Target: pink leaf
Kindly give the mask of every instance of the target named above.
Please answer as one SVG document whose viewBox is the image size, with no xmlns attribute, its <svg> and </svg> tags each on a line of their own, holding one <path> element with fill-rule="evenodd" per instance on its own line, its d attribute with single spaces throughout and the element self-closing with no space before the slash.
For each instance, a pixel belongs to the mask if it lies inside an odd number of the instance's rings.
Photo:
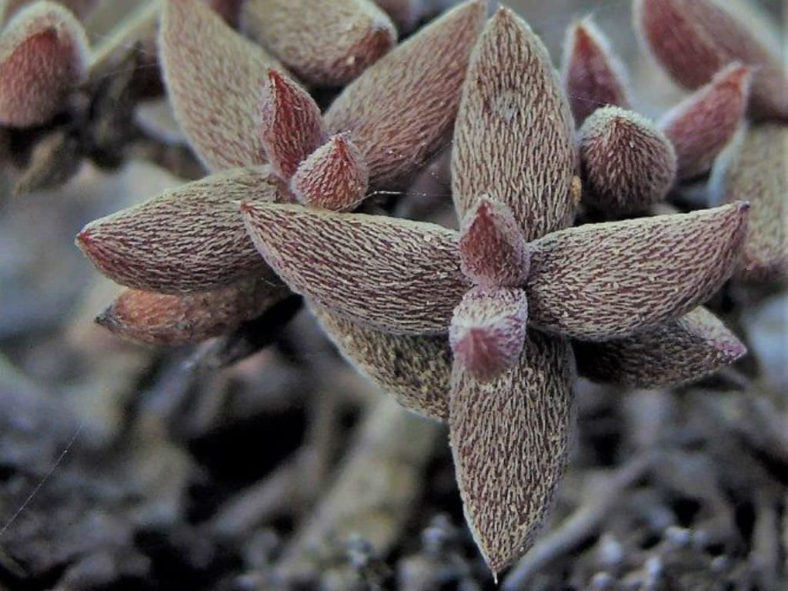
<svg viewBox="0 0 788 591">
<path fill-rule="evenodd" d="M 273 69 L 268 72 L 268 79 L 264 86 L 261 102 L 261 132 L 263 149 L 273 169 L 282 179 L 287 180 L 293 175 L 301 162 L 324 142 L 326 136 L 319 108 L 308 92 L 287 77 Z"/>
<path fill-rule="evenodd" d="M 291 292 L 280 283 L 261 278 L 243 280 L 217 290 L 184 295 L 163 294 L 130 289 L 124 290 L 106 310 L 97 318 L 97 322 L 116 334 L 130 339 L 148 343 L 170 345 L 197 342 L 229 332 L 244 322 L 255 318 L 286 297 Z"/>
<path fill-rule="evenodd" d="M 370 182 L 375 186 L 385 186 L 402 179 L 422 166 L 440 148 L 454 121 L 459 101 L 460 88 L 465 77 L 471 50 L 476 41 L 485 16 L 486 4 L 484 0 L 470 0 L 451 10 L 422 29 L 369 68 L 337 97 L 325 115 L 326 124 L 333 133 L 349 131 L 353 142 L 359 147 L 370 169 Z"/>
<path fill-rule="evenodd" d="M 571 196 L 575 157 L 572 140 L 573 130 L 572 117 L 546 49 L 527 24 L 509 10 L 501 8 L 487 24 L 472 57 L 457 119 L 452 157 L 452 183 L 455 205 L 460 217 L 464 217 L 483 194 L 508 205 L 527 241 L 571 223 L 575 204 Z"/>
<path fill-rule="evenodd" d="M 474 287 L 465 296 L 454 312 L 451 323 L 449 338 L 455 362 L 461 365 L 464 371 L 478 381 L 485 382 L 492 380 L 517 363 L 521 354 L 526 334 L 527 316 L 527 302 L 525 292 L 519 289 L 495 287 L 491 288 Z"/>
<path fill-rule="evenodd" d="M 477 284 L 493 286 L 518 286 L 523 284 L 527 276 L 530 262 L 525 241 L 508 207 L 484 195 L 469 213 L 464 221 L 459 245 L 463 272 Z"/>
<path fill-rule="evenodd" d="M 519 364 L 491 382 L 480 383 L 463 371 L 462 366 L 455 363 L 450 398 L 450 440 L 465 515 L 477 544 L 491 570 L 498 572 L 527 551 L 548 513 L 566 466 L 569 435 L 572 424 L 571 351 L 566 340 L 532 332 L 527 336 Z"/>
<path fill-rule="evenodd" d="M 233 169 L 182 186 L 144 203 L 90 223 L 77 235 L 77 244 L 100 271 L 120 284 L 140 289 L 168 293 L 181 293 L 217 289 L 247 275 L 264 273 L 267 268 L 246 234 L 238 209 L 238 201 L 273 201 L 279 198 L 280 187 L 267 166 L 259 169 Z"/>
<path fill-rule="evenodd" d="M 380 216 L 349 214 L 307 209 L 300 205 L 250 203 L 242 205 L 243 217 L 250 235 L 258 249 L 271 267 L 292 289 L 333 312 L 352 320 L 369 324 L 379 329 L 402 334 L 446 333 L 453 310 L 470 284 L 460 271 L 456 232 L 436 225 Z"/>
<path fill-rule="evenodd" d="M 612 383 L 642 388 L 674 386 L 698 380 L 714 373 L 742 357 L 748 350 L 711 312 L 700 306 L 686 315 L 623 339 L 616 339 L 600 343 L 573 342 L 580 374 L 596 381 Z"/>
<path fill-rule="evenodd" d="M 748 130 L 740 142 L 736 142 L 718 159 L 712 175 L 712 191 L 718 199 L 733 203 L 738 198 L 745 198 L 751 201 L 750 229 L 736 273 L 736 278 L 748 282 L 766 282 L 788 278 L 788 242 L 785 223 L 788 204 L 788 176 L 785 171 L 788 158 L 788 125 L 773 123 L 755 126 Z"/>
<path fill-rule="evenodd" d="M 319 86 L 340 86 L 348 83 L 388 51 L 396 42 L 397 32 L 388 16 L 369 0 L 247 0 L 242 9 L 242 28 L 275 55 L 297 75 L 306 81 Z"/>
<path fill-rule="evenodd" d="M 345 136 L 341 134 L 335 136 L 303 162 L 291 182 L 291 188 L 297 199 L 302 203 L 309 206 L 337 211 L 349 211 L 355 209 L 365 197 L 368 185 L 368 170 L 357 147 Z"/>
<path fill-rule="evenodd" d="M 68 10 L 53 2 L 37 2 L 19 12 L 8 24 L 0 36 L 0 125 L 23 127 L 42 124 L 67 106 L 66 99 L 69 93 L 84 81 L 87 72 L 88 46 L 83 27 Z"/>
<path fill-rule="evenodd" d="M 788 118 L 788 82 L 779 56 L 762 43 L 757 32 L 751 30 L 724 7 L 723 3 L 709 0 L 635 0 L 635 20 L 648 47 L 660 63 L 675 80 L 687 88 L 694 89 L 708 83 L 717 72 L 730 63 L 737 61 L 752 67 L 753 75 L 750 107 L 753 115 L 768 118 Z"/>
<path fill-rule="evenodd" d="M 612 215 L 630 214 L 647 211 L 650 207 L 664 198 L 675 180 L 677 164 L 674 148 L 666 136 L 648 120 L 633 112 L 616 107 L 604 107 L 594 112 L 586 121 L 580 131 L 580 158 L 587 190 L 583 197 L 584 201 Z"/>
<path fill-rule="evenodd" d="M 260 47 L 242 37 L 231 28 L 201 0 L 167 0 L 163 3 L 159 41 L 160 59 L 169 97 L 178 120 L 191 145 L 209 169 L 216 170 L 232 167 L 256 165 L 265 162 L 259 130 L 259 99 L 269 68 L 281 68 L 280 64 Z"/>
<path fill-rule="evenodd" d="M 564 51 L 562 71 L 565 90 L 577 125 L 581 125 L 597 108 L 609 105 L 629 108 L 630 101 L 624 66 L 614 53 L 608 39 L 596 26 L 591 19 L 587 18 L 569 28 Z"/>
<path fill-rule="evenodd" d="M 685 314 L 711 297 L 731 274 L 747 234 L 748 203 L 739 202 L 728 206 L 688 213 L 580 226 L 554 233 L 530 244 L 532 255 L 527 289 L 529 300 L 529 322 L 535 327 L 551 332 L 586 340 L 597 341 L 626 336 Z"/>
<path fill-rule="evenodd" d="M 322 327 L 346 359 L 385 393 L 391 395 L 404 407 L 434 419 L 443 421 L 448 419 L 449 386 L 451 370 L 451 352 L 446 335 L 418 336 L 394 334 L 378 330 L 367 325 L 346 320 L 337 315 L 313 305 L 312 309 Z"/>
<path fill-rule="evenodd" d="M 678 163 L 678 178 L 690 178 L 708 172 L 714 160 L 731 140 L 744 120 L 749 94 L 751 76 L 750 69 L 739 64 L 732 64 L 716 74 L 710 83 L 696 92 L 665 115 L 659 125 L 675 147 Z"/>
</svg>

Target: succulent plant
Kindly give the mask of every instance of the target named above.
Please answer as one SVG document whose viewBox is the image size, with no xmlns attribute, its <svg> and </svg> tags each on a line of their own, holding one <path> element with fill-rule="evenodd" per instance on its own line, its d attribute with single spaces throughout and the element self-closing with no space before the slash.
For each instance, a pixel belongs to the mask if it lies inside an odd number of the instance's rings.
<svg viewBox="0 0 788 591">
<path fill-rule="evenodd" d="M 649 384 L 680 382 L 700 376 L 740 357 L 745 349 L 710 313 L 694 309 L 720 288 L 729 275 L 746 233 L 747 205 L 741 204 L 701 212 L 568 228 L 578 195 L 570 114 L 545 49 L 523 21 L 504 8 L 489 21 L 473 53 L 456 125 L 452 168 L 455 205 L 463 220 L 460 234 L 435 225 L 371 215 L 309 210 L 300 205 L 248 202 L 241 206 L 250 235 L 272 269 L 296 292 L 304 294 L 347 357 L 379 381 L 386 390 L 398 389 L 401 402 L 449 423 L 457 476 L 469 524 L 492 571 L 500 571 L 527 548 L 548 508 L 564 467 L 571 424 L 573 365 L 569 337 L 599 342 L 611 356 L 609 378 Z M 662 349 L 647 346 L 657 332 Z"/>
<path fill-rule="evenodd" d="M 524 21 L 502 8 L 482 28 L 485 2 L 471 0 L 450 11 L 363 69 L 321 114 L 318 104 L 285 67 L 319 84 L 344 82 L 354 76 L 304 55 L 289 58 L 280 46 L 278 60 L 234 30 L 197 0 L 165 0 L 160 29 L 160 58 L 170 100 L 192 147 L 212 174 L 140 205 L 88 224 L 77 237 L 78 246 L 105 275 L 128 287 L 99 319 L 105 326 L 125 336 L 157 343 L 188 342 L 223 334 L 262 313 L 291 292 L 302 294 L 324 329 L 348 360 L 407 408 L 447 423 L 466 519 L 489 566 L 496 574 L 527 550 L 547 514 L 564 471 L 572 427 L 572 388 L 577 370 L 593 379 L 639 386 L 679 384 L 705 376 L 741 357 L 747 349 L 703 304 L 729 279 L 747 237 L 748 204 L 741 201 L 690 213 L 572 225 L 580 202 L 594 202 L 610 219 L 645 212 L 682 177 L 706 172 L 742 121 L 751 71 L 742 65 L 716 64 L 717 76 L 666 119 L 661 128 L 624 109 L 631 101 L 606 43 L 587 25 L 578 25 L 564 80 L 569 95 L 616 106 L 593 111 L 568 97 L 542 43 Z M 452 193 L 461 231 L 429 223 L 357 211 L 372 189 L 399 189 L 444 145 L 453 124 Z M 585 120 L 577 141 L 572 113 Z M 292 18 L 260 28 L 295 26 Z"/>
</svg>

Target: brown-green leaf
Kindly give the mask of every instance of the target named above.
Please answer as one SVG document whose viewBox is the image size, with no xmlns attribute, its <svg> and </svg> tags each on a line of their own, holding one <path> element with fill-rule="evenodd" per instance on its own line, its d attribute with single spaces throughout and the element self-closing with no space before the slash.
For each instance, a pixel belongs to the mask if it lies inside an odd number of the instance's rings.
<svg viewBox="0 0 788 591">
<path fill-rule="evenodd" d="M 395 333 L 412 334 L 442 333 L 447 331 L 452 312 L 470 285 L 460 270 L 457 232 L 436 225 L 374 215 L 339 213 L 307 209 L 300 205 L 257 203 L 242 204 L 243 219 L 254 243 L 270 266 L 294 291 L 344 317 Z"/>
<path fill-rule="evenodd" d="M 290 294 L 289 290 L 280 283 L 269 279 L 255 277 L 241 280 L 231 285 L 216 290 L 183 295 L 163 294 L 132 289 L 125 289 L 104 312 L 97 317 L 96 321 L 118 335 L 134 340 L 155 344 L 172 345 L 197 342 L 223 334 L 258 316 Z"/>
<path fill-rule="evenodd" d="M 565 470 L 570 431 L 572 424 L 571 351 L 567 341 L 531 331 L 526 340 L 519 364 L 491 382 L 481 383 L 466 374 L 458 364 L 454 364 L 450 400 L 450 439 L 457 477 L 465 513 L 475 540 L 491 569 L 497 573 L 528 550 L 552 504 L 556 490 Z"/>
<path fill-rule="evenodd" d="M 712 177 L 713 197 L 729 202 L 746 198 L 751 202 L 750 229 L 736 273 L 738 279 L 751 282 L 761 282 L 787 278 L 788 274 L 788 240 L 786 236 L 786 213 L 788 209 L 788 175 L 785 170 L 788 159 L 788 126 L 776 123 L 756 125 L 748 130 L 741 141 L 737 142 L 718 159 Z"/>
<path fill-rule="evenodd" d="M 446 335 L 415 336 L 394 334 L 373 328 L 368 325 L 350 321 L 313 304 L 312 309 L 324 330 L 349 362 L 384 392 L 391 395 L 404 407 L 432 418 L 443 421 L 448 419 L 449 386 L 451 371 L 451 352 Z"/>
<path fill-rule="evenodd" d="M 216 289 L 250 274 L 263 275 L 268 269 L 249 239 L 238 211 L 238 201 L 267 202 L 279 199 L 280 187 L 268 166 L 257 169 L 231 169 L 167 192 L 143 204 L 126 209 L 88 224 L 77 237 L 77 244 L 100 271 L 120 284 L 140 289 L 168 293 L 182 293 Z"/>
<path fill-rule="evenodd" d="M 508 205 L 528 241 L 571 223 L 574 207 L 571 191 L 575 161 L 572 117 L 546 49 L 526 23 L 509 10 L 501 8 L 488 23 L 473 53 L 456 123 L 452 156 L 452 186 L 455 205 L 460 217 L 464 217 L 483 194 Z"/>
<path fill-rule="evenodd" d="M 546 331 L 586 340 L 597 341 L 626 336 L 685 314 L 711 297 L 731 274 L 747 234 L 748 203 L 738 202 L 727 206 L 688 213 L 580 226 L 553 233 L 531 244 L 531 269 L 527 286 L 529 301 L 529 323 Z"/>
<path fill-rule="evenodd" d="M 712 374 L 742 357 L 747 350 L 737 337 L 727 329 L 721 321 L 705 308 L 700 307 L 677 319 L 667 322 L 625 338 L 598 343 L 575 341 L 573 345 L 580 374 L 595 381 L 645 388 L 665 386 L 674 386 L 697 380 Z"/>
<path fill-rule="evenodd" d="M 322 86 L 340 86 L 348 83 L 383 55 L 396 43 L 397 33 L 389 17 L 370 0 L 247 0 L 242 7 L 242 29 L 274 54 L 298 76 L 309 83 Z"/>
<path fill-rule="evenodd" d="M 259 46 L 245 39 L 228 26 L 214 11 L 201 0 L 164 0 L 161 19 L 159 41 L 160 60 L 169 96 L 177 118 L 192 147 L 207 167 L 212 170 L 265 163 L 259 128 L 259 106 L 260 96 L 269 68 L 284 68 Z"/>
<path fill-rule="evenodd" d="M 486 2 L 482 0 L 469 0 L 429 24 L 370 67 L 344 90 L 324 115 L 327 126 L 332 133 L 348 131 L 363 154 L 370 170 L 370 181 L 373 186 L 387 186 L 420 168 L 441 146 L 455 119 L 461 86 L 466 73 L 470 53 L 481 29 L 486 10 Z"/>
</svg>

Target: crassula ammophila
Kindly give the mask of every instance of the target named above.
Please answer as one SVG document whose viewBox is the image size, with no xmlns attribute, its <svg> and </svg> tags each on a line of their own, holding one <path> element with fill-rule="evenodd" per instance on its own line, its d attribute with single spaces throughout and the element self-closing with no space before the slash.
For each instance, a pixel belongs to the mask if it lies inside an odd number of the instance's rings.
<svg viewBox="0 0 788 591">
<path fill-rule="evenodd" d="M 523 20 L 504 7 L 487 20 L 483 0 L 463 2 L 388 51 L 391 28 L 368 2 L 341 2 L 348 15 L 371 28 L 357 39 L 381 52 L 351 74 L 334 60 L 321 65 L 313 52 L 294 52 L 261 21 L 255 28 L 265 49 L 241 36 L 199 0 L 164 0 L 159 33 L 159 54 L 171 103 L 193 148 L 212 174 L 148 202 L 91 223 L 77 236 L 78 245 L 103 273 L 127 287 L 99 320 L 118 334 L 153 343 L 188 343 L 230 332 L 294 292 L 303 296 L 318 321 L 350 362 L 409 409 L 446 423 L 468 525 L 491 570 L 498 573 L 527 550 L 548 512 L 565 467 L 573 420 L 573 383 L 578 373 L 600 381 L 642 386 L 679 384 L 699 379 L 742 357 L 746 347 L 703 306 L 732 275 L 751 268 L 738 260 L 743 249 L 758 248 L 751 258 L 770 271 L 779 267 L 783 243 L 765 223 L 748 232 L 749 200 L 758 216 L 767 216 L 776 201 L 772 185 L 736 194 L 732 188 L 753 181 L 747 152 L 734 151 L 717 178 L 727 202 L 715 208 L 653 216 L 660 201 L 682 191 L 682 182 L 705 174 L 744 126 L 748 111 L 771 120 L 752 128 L 744 142 L 767 142 L 783 136 L 780 106 L 769 93 L 779 72 L 764 72 L 765 49 L 755 49 L 742 24 L 739 44 L 716 52 L 713 66 L 690 64 L 694 76 L 682 77 L 675 63 L 667 69 L 688 86 L 704 87 L 656 124 L 629 110 L 632 98 L 609 46 L 591 24 L 581 23 L 572 29 L 561 80 L 540 40 Z M 451 139 L 452 196 L 460 230 L 386 215 L 386 207 L 368 205 L 370 195 L 399 188 Z M 702 2 L 635 2 L 647 44 L 656 43 L 649 31 L 677 15 L 690 34 L 718 18 L 703 13 Z M 348 83 L 323 113 L 304 84 Z M 666 64 L 664 47 L 651 50 Z M 298 21 L 283 19 L 285 33 Z M 314 18 L 303 26 L 321 27 Z"/>
</svg>

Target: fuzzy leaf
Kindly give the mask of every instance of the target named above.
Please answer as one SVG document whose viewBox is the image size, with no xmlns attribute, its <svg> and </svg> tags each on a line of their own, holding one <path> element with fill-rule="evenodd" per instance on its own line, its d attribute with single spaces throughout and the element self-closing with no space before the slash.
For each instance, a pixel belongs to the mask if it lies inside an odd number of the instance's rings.
<svg viewBox="0 0 788 591">
<path fill-rule="evenodd" d="M 694 177 L 708 172 L 714 160 L 731 140 L 744 120 L 749 94 L 751 76 L 750 69 L 739 64 L 732 64 L 715 75 L 710 83 L 696 92 L 665 115 L 660 122 L 660 126 L 674 146 L 678 162 L 678 177 L 684 179 Z"/>
<path fill-rule="evenodd" d="M 38 2 L 18 12 L 0 35 L 0 125 L 23 127 L 44 123 L 66 106 L 65 99 L 72 90 L 84 81 L 87 72 L 88 44 L 83 27 L 68 10 L 53 2 Z"/>
<path fill-rule="evenodd" d="M 527 338 L 518 364 L 492 382 L 480 383 L 464 372 L 459 364 L 454 364 L 450 400 L 450 440 L 465 515 L 475 539 L 487 563 L 494 572 L 499 572 L 527 550 L 550 509 L 558 484 L 564 474 L 572 418 L 571 371 L 571 349 L 565 340 L 531 332 Z"/>
<path fill-rule="evenodd" d="M 253 38 L 268 49 L 305 81 L 321 86 L 341 86 L 348 83 L 388 51 L 396 42 L 397 33 L 389 17 L 369 0 L 256 0 L 247 0 L 242 9 L 242 28 Z"/>
<path fill-rule="evenodd" d="M 752 115 L 767 118 L 788 118 L 788 79 L 778 55 L 760 41 L 758 33 L 751 30 L 726 9 L 723 3 L 709 0 L 635 0 L 635 20 L 648 47 L 667 72 L 678 82 L 687 88 L 694 89 L 708 83 L 719 70 L 732 62 L 739 62 L 752 67 L 753 75 L 750 106 Z"/>
<path fill-rule="evenodd" d="M 788 126 L 774 123 L 755 126 L 748 130 L 741 141 L 737 142 L 718 159 L 712 174 L 712 193 L 716 193 L 716 200 L 730 202 L 738 198 L 745 198 L 751 201 L 750 231 L 742 252 L 740 263 L 735 274 L 737 279 L 749 282 L 766 282 L 788 277 L 788 240 L 786 236 L 786 213 L 788 206 L 788 176 L 785 171 L 788 158 Z"/>
<path fill-rule="evenodd" d="M 179 293 L 212 290 L 250 274 L 263 274 L 267 268 L 247 236 L 238 211 L 238 202 L 275 201 L 279 196 L 279 185 L 267 166 L 256 169 L 236 169 L 225 171 L 167 192 L 147 202 L 90 223 L 78 235 L 77 244 L 100 271 L 120 284 L 140 289 L 168 293 Z"/>
<path fill-rule="evenodd" d="M 70 12 L 79 18 L 86 16 L 97 4 L 97 0 L 58 0 L 58 4 L 65 6 Z M 6 21 L 16 13 L 21 7 L 35 3 L 38 0 L 0 0 L 0 25 Z"/>
<path fill-rule="evenodd" d="M 292 289 L 337 314 L 391 332 L 407 334 L 443 333 L 447 331 L 452 312 L 470 285 L 460 270 L 456 232 L 433 224 L 362 214 L 348 214 L 306 209 L 299 205 L 244 203 L 242 207 L 244 222 L 256 246 L 271 267 Z"/>
<path fill-rule="evenodd" d="M 192 147 L 210 170 L 259 164 L 265 162 L 259 130 L 259 105 L 260 93 L 270 68 L 281 68 L 280 64 L 257 45 L 245 39 L 233 30 L 201 0 L 165 0 L 163 5 L 159 39 L 160 60 L 170 100 L 177 118 Z"/>
<path fill-rule="evenodd" d="M 629 108 L 630 104 L 629 92 L 624 67 L 603 32 L 598 29 L 591 19 L 587 18 L 571 27 L 568 31 L 564 51 L 562 69 L 564 86 L 574 117 L 576 125 L 581 125 L 597 108 L 609 105 Z"/>
<path fill-rule="evenodd" d="M 326 333 L 348 361 L 359 371 L 386 393 L 391 395 L 404 407 L 432 418 L 443 421 L 448 420 L 449 385 L 451 372 L 451 352 L 446 335 L 418 336 L 393 334 L 375 329 L 367 325 L 353 322 L 313 305 L 312 309 Z"/>
<path fill-rule="evenodd" d="M 489 21 L 473 54 L 457 118 L 452 156 L 452 184 L 455 206 L 462 219 L 482 195 L 487 195 L 508 205 L 527 241 L 570 224 L 574 208 L 571 191 L 575 161 L 572 139 L 573 129 L 572 118 L 546 49 L 527 24 L 508 9 L 502 8 Z"/>
<path fill-rule="evenodd" d="M 115 300 L 95 321 L 115 333 L 130 339 L 148 343 L 171 345 L 198 342 L 230 331 L 265 312 L 270 307 L 287 297 L 290 291 L 280 283 L 260 278 L 243 280 L 218 290 L 183 295 L 163 294 L 132 289 L 125 289 Z"/>
<path fill-rule="evenodd" d="M 726 206 L 684 214 L 670 215 L 580 226 L 553 233 L 531 244 L 531 268 L 527 288 L 529 300 L 529 323 L 546 331 L 586 340 L 596 341 L 625 336 L 683 315 L 705 301 L 717 291 L 731 274 L 747 233 L 748 203 L 739 202 Z"/>
<path fill-rule="evenodd" d="M 429 160 L 441 146 L 455 119 L 461 86 L 466 73 L 470 53 L 481 29 L 486 10 L 486 1 L 470 0 L 451 10 L 419 31 L 369 68 L 343 91 L 326 112 L 325 121 L 332 133 L 349 131 L 353 141 L 360 149 L 369 167 L 371 185 L 386 186 L 412 173 Z"/>
<path fill-rule="evenodd" d="M 464 222 L 459 245 L 460 249 L 462 270 L 476 284 L 494 286 L 518 286 L 523 284 L 527 276 L 530 262 L 525 241 L 509 208 L 488 197 L 482 196 L 468 214 Z"/>
<path fill-rule="evenodd" d="M 674 386 L 698 380 L 714 373 L 742 357 L 748 350 L 724 325 L 721 321 L 705 308 L 699 307 L 684 316 L 628 337 L 597 343 L 575 341 L 573 345 L 580 374 L 595 381 L 611 383 L 643 388 Z"/>
<path fill-rule="evenodd" d="M 308 206 L 338 211 L 349 211 L 355 209 L 365 197 L 368 185 L 368 170 L 359 150 L 345 134 L 338 134 L 317 150 L 302 163 L 291 182 L 291 190 L 300 202 Z"/>
<path fill-rule="evenodd" d="M 675 180 L 677 164 L 674 148 L 664 133 L 648 120 L 633 112 L 616 107 L 606 107 L 597 110 L 587 119 L 580 131 L 580 156 L 584 179 L 589 190 L 584 195 L 584 200 L 607 213 L 617 215 L 643 212 L 664 198 Z"/>
<path fill-rule="evenodd" d="M 423 17 L 428 8 L 425 4 L 425 0 L 375 0 L 375 3 L 388 14 L 398 27 L 407 32 L 413 29 L 418 23 L 419 19 Z"/>
<path fill-rule="evenodd" d="M 325 141 L 326 136 L 319 107 L 308 93 L 296 83 L 275 70 L 270 70 L 263 91 L 261 102 L 261 125 L 262 145 L 268 160 L 275 172 L 283 179 L 290 179 L 302 161 Z"/>
<path fill-rule="evenodd" d="M 474 286 L 464 297 L 454 312 L 450 326 L 449 339 L 455 362 L 462 366 L 463 371 L 478 381 L 487 382 L 497 377 L 517 363 L 521 354 L 526 333 L 527 319 L 527 301 L 525 292 L 521 289 L 496 287 L 488 288 Z"/>
<path fill-rule="evenodd" d="M 236 27 L 238 24 L 241 6 L 244 0 L 207 0 L 208 5 L 224 19 L 231 27 Z"/>
</svg>

